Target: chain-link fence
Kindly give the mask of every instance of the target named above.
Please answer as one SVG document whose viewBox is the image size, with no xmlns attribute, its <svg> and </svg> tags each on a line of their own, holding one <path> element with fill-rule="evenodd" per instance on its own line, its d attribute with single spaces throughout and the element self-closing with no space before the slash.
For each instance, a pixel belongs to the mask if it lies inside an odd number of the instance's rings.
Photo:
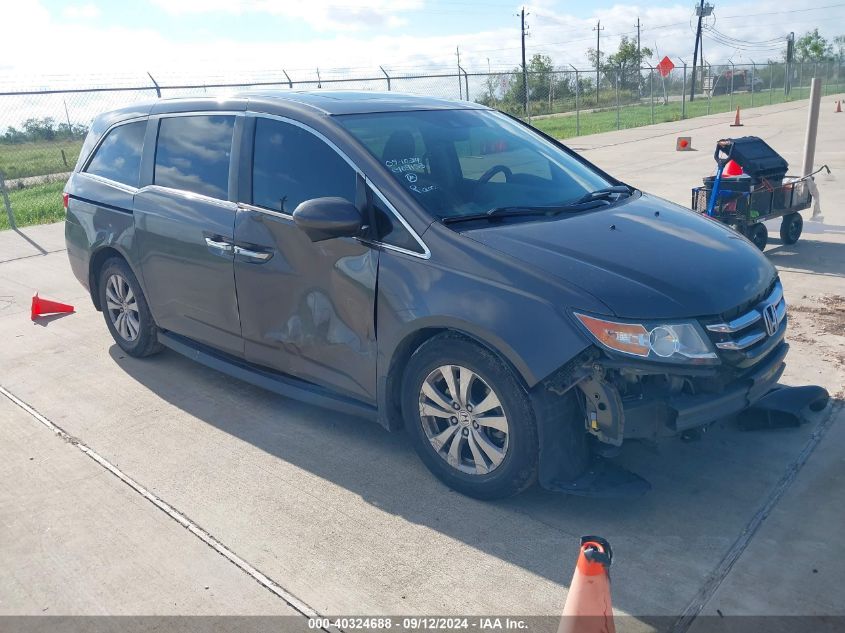
<svg viewBox="0 0 845 633">
<path fill-rule="evenodd" d="M 9 199 L 18 223 L 32 224 L 61 218 L 61 184 L 74 166 L 90 121 L 99 113 L 149 99 L 186 96 L 223 95 L 258 89 L 308 90 L 369 90 L 390 91 L 479 102 L 529 120 L 534 126 L 559 139 L 669 121 L 808 98 L 811 78 L 820 77 L 825 95 L 843 92 L 844 79 L 842 62 L 705 65 L 696 69 L 694 90 L 692 68 L 679 61 L 665 78 L 655 67 L 556 70 L 542 73 L 503 72 L 469 73 L 463 70 L 438 74 L 390 74 L 383 69 L 364 77 L 348 77 L 338 73 L 316 73 L 315 77 L 293 79 L 285 73 L 270 77 L 251 78 L 249 83 L 164 83 L 145 77 L 116 86 L 76 89 L 0 92 L 0 178 L 5 178 Z M 12 217 L 0 212 L 0 229 L 7 228 Z"/>
</svg>

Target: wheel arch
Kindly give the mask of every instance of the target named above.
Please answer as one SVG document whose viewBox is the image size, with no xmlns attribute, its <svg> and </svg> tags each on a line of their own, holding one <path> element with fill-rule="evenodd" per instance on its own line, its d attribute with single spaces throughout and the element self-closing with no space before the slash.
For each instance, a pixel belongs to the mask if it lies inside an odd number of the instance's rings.
<svg viewBox="0 0 845 633">
<path fill-rule="evenodd" d="M 127 257 L 122 251 L 112 245 L 104 245 L 92 254 L 89 261 L 89 271 L 88 275 L 89 287 L 92 301 L 97 311 L 102 311 L 99 294 L 99 279 L 102 268 L 109 259 L 116 258 L 122 259 L 129 267 L 141 284 L 140 279 L 137 273 Z"/>
<path fill-rule="evenodd" d="M 502 342 L 495 342 L 459 324 L 424 325 L 406 334 L 394 348 L 386 371 L 379 382 L 381 386 L 379 400 L 379 422 L 389 430 L 397 430 L 403 426 L 403 419 L 401 411 L 401 385 L 405 368 L 414 352 L 432 338 L 445 334 L 453 334 L 483 347 L 503 361 L 513 372 L 520 384 L 526 391 L 530 390 L 530 385 L 536 383 L 536 378 L 521 358 L 509 347 Z"/>
</svg>

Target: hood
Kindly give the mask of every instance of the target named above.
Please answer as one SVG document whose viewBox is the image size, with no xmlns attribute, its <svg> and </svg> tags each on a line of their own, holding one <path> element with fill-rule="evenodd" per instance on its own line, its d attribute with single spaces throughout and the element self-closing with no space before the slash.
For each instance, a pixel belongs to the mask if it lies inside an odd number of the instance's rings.
<svg viewBox="0 0 845 633">
<path fill-rule="evenodd" d="M 585 289 L 606 305 L 619 317 L 653 319 L 706 316 L 724 313 L 758 296 L 766 290 L 776 276 L 775 268 L 753 244 L 723 224 L 654 196 L 636 195 L 610 208 L 565 216 L 555 220 L 506 223 L 463 232 L 466 236 Z"/>
</svg>

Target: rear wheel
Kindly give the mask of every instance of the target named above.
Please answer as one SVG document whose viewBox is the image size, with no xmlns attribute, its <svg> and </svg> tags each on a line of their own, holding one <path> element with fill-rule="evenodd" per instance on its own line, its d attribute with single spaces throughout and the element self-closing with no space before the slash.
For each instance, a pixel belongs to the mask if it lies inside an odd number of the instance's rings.
<svg viewBox="0 0 845 633">
<path fill-rule="evenodd" d="M 115 341 L 127 354 L 137 357 L 149 356 L 162 350 L 157 338 L 157 328 L 141 288 L 133 272 L 123 259 L 113 258 L 106 261 L 100 272 L 98 289 L 100 297 L 100 304 L 107 326 Z"/>
<path fill-rule="evenodd" d="M 793 244 L 797 242 L 802 232 L 803 226 L 803 219 L 800 213 L 792 213 L 783 217 L 780 229 L 780 237 L 785 244 Z"/>
<path fill-rule="evenodd" d="M 768 231 L 766 227 L 763 223 L 756 223 L 747 227 L 745 235 L 755 244 L 759 250 L 763 251 L 767 245 L 768 235 Z"/>
<path fill-rule="evenodd" d="M 426 466 L 447 485 L 460 492 L 477 498 L 492 499 L 513 495 L 528 487 L 536 477 L 538 454 L 537 426 L 528 395 L 511 369 L 491 351 L 457 335 L 445 333 L 423 344 L 412 356 L 405 369 L 402 388 L 402 409 L 406 427 L 415 448 Z"/>
</svg>

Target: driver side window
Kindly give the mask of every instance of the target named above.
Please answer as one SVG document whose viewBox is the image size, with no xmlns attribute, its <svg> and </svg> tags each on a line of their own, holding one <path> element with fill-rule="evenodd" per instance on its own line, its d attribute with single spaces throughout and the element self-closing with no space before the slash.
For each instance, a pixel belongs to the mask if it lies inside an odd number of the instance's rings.
<svg viewBox="0 0 845 633">
<path fill-rule="evenodd" d="M 252 204 L 286 214 L 292 214 L 296 207 L 303 201 L 321 197 L 340 197 L 355 203 L 357 181 L 355 171 L 342 157 L 321 139 L 303 128 L 278 120 L 257 116 L 255 131 L 253 173 Z"/>
</svg>

